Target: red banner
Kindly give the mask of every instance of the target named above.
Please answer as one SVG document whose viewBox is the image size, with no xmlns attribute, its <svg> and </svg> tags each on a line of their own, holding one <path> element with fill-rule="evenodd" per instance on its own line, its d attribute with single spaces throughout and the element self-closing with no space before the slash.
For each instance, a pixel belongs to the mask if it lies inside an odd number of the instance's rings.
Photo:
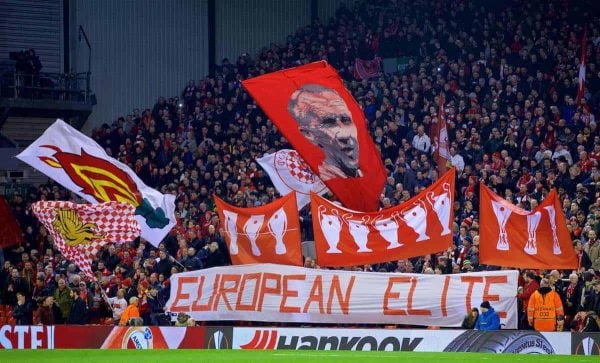
<svg viewBox="0 0 600 363">
<path fill-rule="evenodd" d="M 0 196 L 0 248 L 5 248 L 22 243 L 24 241 L 24 237 L 16 219 L 12 213 L 11 209 L 9 205 L 4 196 Z"/>
<path fill-rule="evenodd" d="M 455 173 L 453 168 L 423 192 L 398 206 L 377 212 L 363 213 L 341 207 L 313 193 L 311 199 L 315 243 L 317 254 L 317 261 L 320 266 L 350 266 L 379 263 L 395 260 L 409 258 L 442 251 L 448 248 L 452 243 L 452 207 L 454 199 Z"/>
<path fill-rule="evenodd" d="M 325 62 L 321 61 L 295 68 L 276 72 L 244 81 L 243 85 L 294 148 L 343 204 L 349 208 L 364 211 L 374 211 L 378 209 L 380 193 L 385 183 L 386 173 L 380 157 L 369 134 L 362 110 L 345 87 L 343 82 L 334 69 Z"/>
<path fill-rule="evenodd" d="M 269 204 L 253 208 L 239 208 L 228 204 L 215 196 L 215 202 L 218 209 L 220 219 L 225 231 L 225 237 L 233 264 L 274 263 L 302 266 L 301 235 L 295 193 L 293 192 Z"/>
<path fill-rule="evenodd" d="M 482 183 L 480 187 L 480 263 L 500 266 L 537 269 L 577 269 L 578 263 L 556 191 L 553 189 L 543 201 L 533 211 L 527 211 L 512 204 L 495 193 Z"/>
<path fill-rule="evenodd" d="M 381 62 L 381 58 L 377 57 L 371 60 L 366 60 L 358 58 L 355 59 L 354 70 L 354 74 L 355 78 L 363 80 L 372 78 L 376 77 L 380 74 Z"/>
<path fill-rule="evenodd" d="M 47 326 L 15 326 L 5 325 L 0 327 L 0 349 L 197 349 L 206 347 L 204 327 L 161 327 L 157 326 L 145 327 L 84 326 L 67 325 Z"/>
</svg>

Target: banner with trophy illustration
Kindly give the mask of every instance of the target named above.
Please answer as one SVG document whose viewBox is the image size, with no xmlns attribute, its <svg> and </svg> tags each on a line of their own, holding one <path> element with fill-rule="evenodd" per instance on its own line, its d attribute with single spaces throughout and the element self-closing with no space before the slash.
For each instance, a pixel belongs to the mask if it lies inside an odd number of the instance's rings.
<svg viewBox="0 0 600 363">
<path fill-rule="evenodd" d="M 269 204 L 252 208 L 241 208 L 228 204 L 216 196 L 214 197 L 223 229 L 226 242 L 228 246 L 231 259 L 233 264 L 273 263 L 302 266 L 301 233 L 299 226 L 299 219 L 295 191 L 285 196 Z"/>
<path fill-rule="evenodd" d="M 317 263 L 321 266 L 336 267 L 380 263 L 395 260 L 409 258 L 442 251 L 452 245 L 452 207 L 454 199 L 455 177 L 454 167 L 452 168 L 430 187 L 411 199 L 395 207 L 375 212 L 367 213 L 355 211 L 342 207 L 315 194 L 311 194 L 311 201 L 314 235 L 317 254 Z"/>
<path fill-rule="evenodd" d="M 480 262 L 484 264 L 519 268 L 542 269 L 577 269 L 578 261 L 574 251 L 563 212 L 555 188 L 551 191 L 541 203 L 532 211 L 525 210 L 512 204 L 495 193 L 482 183 L 480 187 Z"/>
</svg>

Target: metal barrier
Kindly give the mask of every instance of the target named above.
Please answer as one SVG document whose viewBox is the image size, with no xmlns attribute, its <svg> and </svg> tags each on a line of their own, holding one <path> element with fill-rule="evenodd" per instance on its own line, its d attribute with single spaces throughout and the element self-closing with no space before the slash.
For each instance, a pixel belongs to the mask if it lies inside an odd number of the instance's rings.
<svg viewBox="0 0 600 363">
<path fill-rule="evenodd" d="M 44 99 L 66 101 L 87 104 L 90 102 L 90 73 L 43 73 L 29 74 L 12 71 L 4 73 L 0 82 L 2 90 L 2 96 L 15 99 Z"/>
</svg>

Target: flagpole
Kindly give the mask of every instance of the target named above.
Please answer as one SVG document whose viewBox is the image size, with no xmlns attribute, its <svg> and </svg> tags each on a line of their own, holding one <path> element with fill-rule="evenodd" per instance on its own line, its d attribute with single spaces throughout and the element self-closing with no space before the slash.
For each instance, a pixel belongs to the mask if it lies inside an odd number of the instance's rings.
<svg viewBox="0 0 600 363">
<path fill-rule="evenodd" d="M 111 311 L 111 312 L 115 313 L 114 312 L 113 308 L 110 302 L 108 297 L 105 292 L 100 285 L 100 291 L 103 298 L 109 307 Z M 96 283 L 99 284 L 99 283 L 96 279 Z"/>
</svg>

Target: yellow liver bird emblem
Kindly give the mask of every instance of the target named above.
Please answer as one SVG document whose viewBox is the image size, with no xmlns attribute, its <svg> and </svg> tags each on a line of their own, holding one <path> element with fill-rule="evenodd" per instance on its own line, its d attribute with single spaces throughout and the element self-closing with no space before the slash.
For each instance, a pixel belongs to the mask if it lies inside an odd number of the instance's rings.
<svg viewBox="0 0 600 363">
<path fill-rule="evenodd" d="M 83 223 L 80 217 L 75 210 L 67 209 L 57 209 L 56 217 L 52 224 L 55 230 L 59 232 L 68 246 L 74 247 L 80 245 L 86 245 L 97 239 L 102 239 L 106 236 L 98 232 L 98 225 L 91 223 Z"/>
</svg>

